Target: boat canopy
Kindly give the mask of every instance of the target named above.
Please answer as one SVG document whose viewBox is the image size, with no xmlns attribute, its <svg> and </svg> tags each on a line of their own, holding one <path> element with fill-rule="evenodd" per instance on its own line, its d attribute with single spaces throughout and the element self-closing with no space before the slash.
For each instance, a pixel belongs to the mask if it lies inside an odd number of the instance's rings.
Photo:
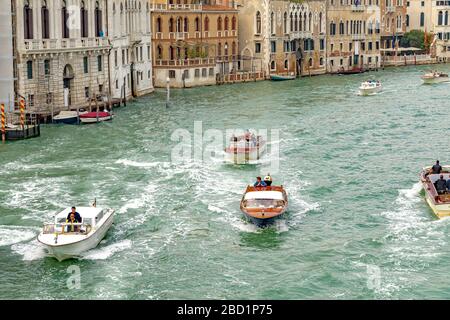
<svg viewBox="0 0 450 320">
<path fill-rule="evenodd" d="M 253 192 L 249 192 L 245 194 L 244 200 L 257 199 L 267 199 L 280 200 L 284 200 L 282 192 L 276 191 L 257 191 Z"/>
</svg>

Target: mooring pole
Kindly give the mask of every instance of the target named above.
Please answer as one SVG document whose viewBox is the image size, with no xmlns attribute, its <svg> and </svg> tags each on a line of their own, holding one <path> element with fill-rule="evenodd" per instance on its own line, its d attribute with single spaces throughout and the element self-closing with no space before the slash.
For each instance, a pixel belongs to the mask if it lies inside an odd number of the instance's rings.
<svg viewBox="0 0 450 320">
<path fill-rule="evenodd" d="M 22 128 L 22 130 L 24 130 L 25 118 L 25 103 L 24 99 L 21 99 L 20 102 L 20 124 Z"/>
<path fill-rule="evenodd" d="M 169 106 L 170 100 L 170 79 L 171 78 L 167 77 L 166 82 L 166 89 L 167 93 L 166 104 L 166 108 L 170 107 Z"/>
<path fill-rule="evenodd" d="M 6 124 L 5 113 L 5 109 L 4 104 L 1 104 L 1 125 L 2 139 L 2 143 L 5 143 L 6 139 Z"/>
</svg>

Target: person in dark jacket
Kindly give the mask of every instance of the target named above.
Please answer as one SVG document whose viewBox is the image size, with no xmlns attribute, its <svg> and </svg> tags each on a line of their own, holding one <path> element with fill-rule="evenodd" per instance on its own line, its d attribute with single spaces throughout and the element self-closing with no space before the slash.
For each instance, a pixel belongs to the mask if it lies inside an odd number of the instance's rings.
<svg viewBox="0 0 450 320">
<path fill-rule="evenodd" d="M 76 211 L 76 207 L 72 207 L 70 212 L 67 217 L 67 220 L 70 220 L 71 213 L 72 215 L 73 213 L 76 223 L 80 223 L 82 222 L 82 218 L 80 214 L 77 212 Z"/>
<path fill-rule="evenodd" d="M 265 187 L 268 185 L 263 181 L 262 181 L 261 177 L 257 177 L 257 181 L 254 183 L 254 187 Z"/>
<path fill-rule="evenodd" d="M 439 160 L 437 160 L 435 165 L 433 165 L 432 170 L 432 174 L 440 174 L 442 170 L 442 168 L 439 163 Z"/>
<path fill-rule="evenodd" d="M 438 193 L 439 194 L 444 194 L 447 190 L 447 182 L 444 178 L 443 175 L 441 175 L 439 181 L 438 179 L 435 183 L 436 190 Z"/>
</svg>

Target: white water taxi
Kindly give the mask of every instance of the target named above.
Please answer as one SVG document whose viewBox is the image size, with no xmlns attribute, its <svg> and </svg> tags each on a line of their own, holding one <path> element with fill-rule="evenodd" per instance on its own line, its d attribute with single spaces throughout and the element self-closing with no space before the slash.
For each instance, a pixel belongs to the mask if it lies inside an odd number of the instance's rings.
<svg viewBox="0 0 450 320">
<path fill-rule="evenodd" d="M 82 219 L 82 223 L 68 223 L 67 218 L 72 208 L 67 208 L 56 215 L 53 223 L 44 224 L 43 230 L 38 237 L 38 241 L 44 245 L 46 250 L 49 255 L 54 257 L 59 261 L 80 256 L 83 252 L 91 249 L 97 246 L 104 237 L 111 226 L 113 222 L 114 209 L 102 208 L 94 207 L 80 207 L 76 209 Z"/>
<path fill-rule="evenodd" d="M 225 150 L 225 161 L 237 164 L 242 164 L 247 163 L 253 161 L 259 160 L 266 150 L 266 142 L 263 136 L 249 135 L 247 132 L 247 134 L 235 137 L 234 135 L 230 140 L 230 144 Z"/>
<path fill-rule="evenodd" d="M 440 174 L 433 174 L 431 168 L 433 167 L 429 166 L 422 169 L 420 176 L 421 183 L 425 192 L 425 197 L 428 204 L 432 210 L 435 215 L 439 218 L 447 217 L 450 216 L 450 194 L 446 193 L 442 194 L 438 194 L 435 186 L 435 182 L 440 179 L 440 177 L 442 174 L 447 181 L 450 177 L 450 166 L 442 166 L 442 170 Z"/>
<path fill-rule="evenodd" d="M 421 77 L 422 80 L 424 84 L 435 84 L 449 81 L 450 80 L 448 74 L 436 71 L 432 71 L 432 72 L 426 74 Z"/>
<path fill-rule="evenodd" d="M 108 112 L 89 112 L 79 116 L 82 123 L 88 124 L 95 123 L 112 120 L 114 115 L 112 113 Z"/>
<path fill-rule="evenodd" d="M 375 94 L 381 91 L 382 89 L 382 85 L 380 81 L 369 80 L 364 82 L 363 82 L 359 88 L 360 95 L 366 96 L 369 95 Z"/>
</svg>

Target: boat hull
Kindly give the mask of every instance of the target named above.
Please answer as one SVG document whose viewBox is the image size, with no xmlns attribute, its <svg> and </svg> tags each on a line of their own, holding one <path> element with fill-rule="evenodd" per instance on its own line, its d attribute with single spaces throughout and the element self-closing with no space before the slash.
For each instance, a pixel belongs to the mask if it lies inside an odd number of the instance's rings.
<svg viewBox="0 0 450 320">
<path fill-rule="evenodd" d="M 54 123 L 59 124 L 77 124 L 78 122 L 78 117 L 76 116 L 77 117 L 60 118 L 54 118 Z"/>
<path fill-rule="evenodd" d="M 270 78 L 273 81 L 281 81 L 294 80 L 295 78 L 295 76 L 289 76 L 275 75 L 271 75 Z"/>
<path fill-rule="evenodd" d="M 266 150 L 266 146 L 264 142 L 259 148 L 252 148 L 248 151 L 244 152 L 238 152 L 236 149 L 233 153 L 233 150 L 227 150 L 225 153 L 225 160 L 228 162 L 238 164 L 242 164 L 250 162 L 259 160 Z"/>
<path fill-rule="evenodd" d="M 381 85 L 380 87 L 368 88 L 359 88 L 360 95 L 365 96 L 372 95 L 381 92 L 382 88 Z"/>
<path fill-rule="evenodd" d="M 423 83 L 426 84 L 436 84 L 450 81 L 448 77 L 437 77 L 435 78 L 422 78 Z"/>
<path fill-rule="evenodd" d="M 45 243 L 41 238 L 42 234 L 38 235 L 38 241 L 43 244 L 48 255 L 55 258 L 59 261 L 80 257 L 82 253 L 88 250 L 95 248 L 105 236 L 107 232 L 111 226 L 113 222 L 114 216 L 112 212 L 105 222 L 91 235 L 80 241 L 69 244 L 58 245 L 50 244 Z"/>
<path fill-rule="evenodd" d="M 422 185 L 425 192 L 425 197 L 426 201 L 434 214 L 437 218 L 442 219 L 440 218 L 450 217 L 450 204 L 443 203 L 441 204 L 436 203 L 432 194 L 429 192 L 428 187 L 429 187 L 427 183 L 422 181 Z"/>
<path fill-rule="evenodd" d="M 100 122 L 113 120 L 112 119 L 113 117 L 111 114 L 110 116 L 104 117 L 99 117 L 97 122 L 97 118 L 96 117 L 90 118 L 82 118 L 80 119 L 82 123 L 89 124 Z"/>
<path fill-rule="evenodd" d="M 247 219 L 252 223 L 259 227 L 264 227 L 272 225 L 277 219 L 281 218 L 284 214 L 284 212 L 279 215 L 272 217 L 263 219 L 254 217 L 243 211 L 244 214 Z"/>
</svg>

